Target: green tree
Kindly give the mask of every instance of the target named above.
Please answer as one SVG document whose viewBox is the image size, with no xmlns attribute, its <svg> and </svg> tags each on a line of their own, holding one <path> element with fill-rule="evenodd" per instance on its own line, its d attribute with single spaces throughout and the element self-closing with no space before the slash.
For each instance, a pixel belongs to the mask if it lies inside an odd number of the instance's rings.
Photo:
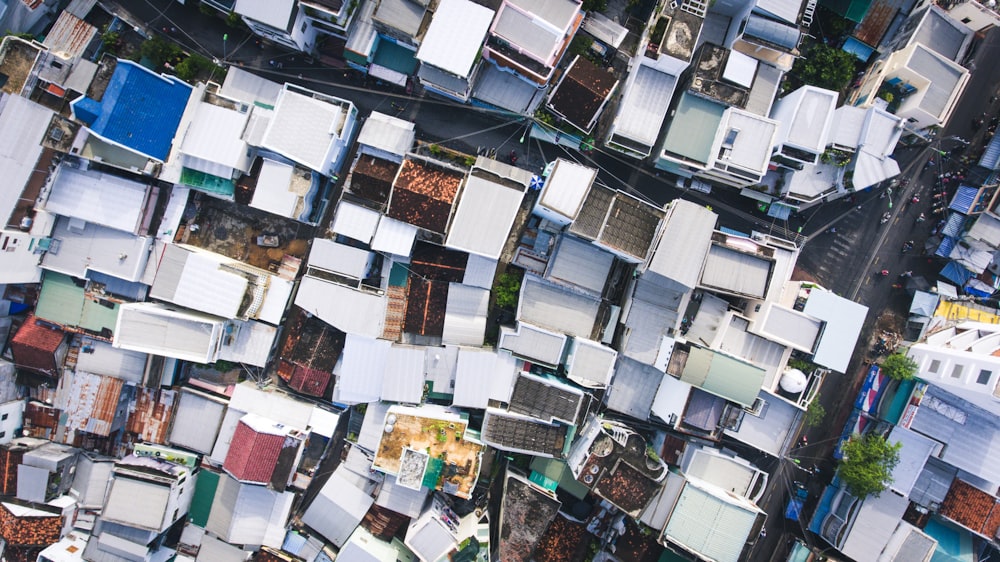
<svg viewBox="0 0 1000 562">
<path fill-rule="evenodd" d="M 582 7 L 583 11 L 589 12 L 594 11 L 598 12 L 602 12 L 607 9 L 607 0 L 583 0 Z"/>
<path fill-rule="evenodd" d="M 192 54 L 178 64 L 175 69 L 176 75 L 181 79 L 189 82 L 195 79 L 200 73 L 207 72 L 211 69 L 213 63 L 206 58 L 196 54 Z"/>
<path fill-rule="evenodd" d="M 842 448 L 844 456 L 839 465 L 838 474 L 850 493 L 860 499 L 872 495 L 877 496 L 892 483 L 892 471 L 899 461 L 899 453 L 902 443 L 891 444 L 882 436 L 874 434 L 852 437 Z"/>
<path fill-rule="evenodd" d="M 912 359 L 906 355 L 904 350 L 892 354 L 887 357 L 881 365 L 881 369 L 891 378 L 899 381 L 912 379 L 916 374 L 918 367 L 917 363 Z"/>
<path fill-rule="evenodd" d="M 150 40 L 144 41 L 140 47 L 140 52 L 142 56 L 150 60 L 157 68 L 162 67 L 165 63 L 172 62 L 182 54 L 181 49 L 174 44 L 166 40 L 159 36 L 154 36 Z"/>
<path fill-rule="evenodd" d="M 825 407 L 819 401 L 820 396 L 817 394 L 809 404 L 805 413 L 804 422 L 807 427 L 816 427 L 821 425 L 826 415 Z"/>
<path fill-rule="evenodd" d="M 805 52 L 803 56 L 795 60 L 791 74 L 798 82 L 840 92 L 849 82 L 853 76 L 857 59 L 851 54 L 843 50 L 820 43 L 815 43 Z"/>
<path fill-rule="evenodd" d="M 521 281 L 518 276 L 511 273 L 502 273 L 494 287 L 495 300 L 497 307 L 508 309 L 513 309 L 516 305 L 518 301 Z"/>
</svg>

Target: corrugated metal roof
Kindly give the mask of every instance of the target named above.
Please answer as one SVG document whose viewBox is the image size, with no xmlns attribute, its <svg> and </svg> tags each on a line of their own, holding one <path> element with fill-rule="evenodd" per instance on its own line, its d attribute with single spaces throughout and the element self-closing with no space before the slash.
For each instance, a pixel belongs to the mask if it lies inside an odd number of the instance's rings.
<svg viewBox="0 0 1000 562">
<path fill-rule="evenodd" d="M 758 38 L 772 44 L 789 50 L 797 47 L 800 39 L 800 33 L 797 27 L 769 19 L 756 14 L 751 14 L 747 20 L 743 33 L 752 37 Z"/>
<path fill-rule="evenodd" d="M 243 562 L 245 559 L 245 552 L 241 549 L 212 536 L 206 536 L 201 541 L 196 560 L 196 562 Z"/>
<path fill-rule="evenodd" d="M 719 244 L 712 244 L 706 257 L 701 279 L 701 284 L 725 291 L 757 298 L 765 298 L 769 279 L 775 262 L 762 256 Z"/>
<path fill-rule="evenodd" d="M 238 14 L 280 30 L 288 31 L 289 25 L 297 10 L 295 0 L 237 0 L 233 10 Z"/>
<path fill-rule="evenodd" d="M 600 248 L 593 244 L 565 234 L 560 237 L 555 251 L 549 261 L 545 275 L 546 280 L 568 283 L 596 294 L 601 294 L 614 260 L 614 255 Z"/>
<path fill-rule="evenodd" d="M 96 458 L 88 454 L 81 454 L 78 458 L 72 489 L 74 495 L 80 507 L 86 509 L 97 509 L 102 508 L 114 466 L 114 459 L 108 458 Z"/>
<path fill-rule="evenodd" d="M 137 232 L 144 210 L 149 186 L 142 183 L 99 171 L 74 168 L 64 165 L 60 166 L 54 174 L 50 192 L 44 206 L 47 211 L 64 216 L 77 218 L 100 225 L 132 233 Z"/>
<path fill-rule="evenodd" d="M 223 96 L 249 103 L 257 102 L 269 105 L 274 105 L 282 89 L 282 85 L 234 66 L 227 71 L 225 79 L 220 92 Z"/>
<path fill-rule="evenodd" d="M 518 311 L 518 320 L 547 328 L 573 336 L 590 337 L 594 329 L 601 301 L 593 297 L 571 292 L 532 275 L 527 275 L 522 282 L 522 287 Z"/>
<path fill-rule="evenodd" d="M 382 437 L 385 418 L 387 411 L 391 405 L 385 402 L 375 401 L 367 405 L 361 429 L 358 435 L 357 444 L 371 452 L 375 452 Z"/>
<path fill-rule="evenodd" d="M 973 207 L 979 192 L 979 188 L 965 185 L 960 185 L 950 203 L 949 208 L 964 214 L 968 214 Z M 956 215 L 953 215 L 948 219 L 950 220 Z M 948 234 L 954 236 L 958 234 Z"/>
<path fill-rule="evenodd" d="M 342 359 L 334 373 L 338 375 L 334 397 L 335 401 L 350 403 L 366 403 L 380 400 L 383 384 L 383 380 L 390 353 L 391 343 L 357 334 L 347 333 Z"/>
<path fill-rule="evenodd" d="M 232 178 L 235 170 L 248 171 L 249 163 L 247 156 L 248 146 L 243 136 L 249 117 L 249 111 L 240 111 L 202 101 L 197 105 L 180 147 L 180 152 L 185 156 L 184 165 L 189 168 L 228 179 Z"/>
<path fill-rule="evenodd" d="M 501 328 L 498 348 L 509 351 L 515 355 L 552 366 L 558 365 L 561 361 L 563 349 L 566 342 L 566 336 L 562 334 L 557 334 L 525 322 L 518 322 L 516 330 L 503 326 Z"/>
<path fill-rule="evenodd" d="M 315 315 L 332 326 L 344 332 L 379 338 L 383 333 L 387 302 L 385 297 L 355 290 L 351 288 L 306 276 L 301 281 L 294 304 Z"/>
<path fill-rule="evenodd" d="M 101 436 L 108 436 L 114 428 L 115 415 L 122 395 L 124 381 L 120 379 L 87 373 L 79 371 L 74 373 L 66 385 L 66 403 L 60 405 L 66 417 L 66 425 L 67 429 L 89 432 Z"/>
<path fill-rule="evenodd" d="M 371 242 L 379 223 L 380 214 L 378 212 L 342 199 L 337 207 L 331 229 L 334 232 L 367 244 Z"/>
<path fill-rule="evenodd" d="M 626 138 L 633 143 L 646 147 L 648 153 L 656 142 L 668 110 L 677 82 L 677 76 L 667 73 L 644 64 L 639 64 L 633 71 L 633 75 L 626 84 L 617 115 L 614 121 L 613 136 Z"/>
<path fill-rule="evenodd" d="M 522 200 L 526 186 L 492 181 L 488 174 L 474 171 L 469 175 L 455 211 L 446 241 L 447 247 L 485 256 L 494 259 L 498 259 L 508 238 Z"/>
<path fill-rule="evenodd" d="M 526 12 L 513 8 L 507 3 L 502 3 L 498 11 L 491 32 L 513 46 L 513 48 L 543 63 L 547 63 L 563 38 L 563 34 L 556 30 L 551 23 L 533 13 L 541 5 L 526 6 L 530 11 Z M 556 0 L 561 4 L 570 4 L 565 0 Z M 543 3 L 536 0 L 537 5 Z M 549 4 L 557 3 L 550 0 Z"/>
<path fill-rule="evenodd" d="M 567 376 L 572 380 L 583 386 L 593 388 L 602 388 L 610 382 L 617 356 L 617 351 L 611 348 L 600 344 L 591 340 L 579 338 L 573 338 L 571 345 L 571 351 L 566 361 Z"/>
<path fill-rule="evenodd" d="M 408 256 L 412 250 L 418 228 L 412 225 L 383 215 L 379 221 L 377 229 L 371 243 L 372 250 L 403 256 Z"/>
<path fill-rule="evenodd" d="M 929 385 L 919 408 L 908 428 L 947 445 L 939 455 L 940 459 L 962 470 L 991 482 L 1000 482 L 1000 442 L 996 438 L 1000 429 L 1000 418 L 957 396 L 946 391 L 935 385 Z"/>
<path fill-rule="evenodd" d="M 102 513 L 103 519 L 132 527 L 158 532 L 164 530 L 165 526 L 172 522 L 167 511 L 171 494 L 170 486 L 137 479 L 116 476 L 113 480 Z M 135 501 L 140 497 L 143 501 Z"/>
<path fill-rule="evenodd" d="M 386 476 L 384 481 L 375 500 L 375 504 L 411 518 L 416 518 L 421 514 L 429 489 L 425 487 L 415 490 L 401 485 L 397 485 L 395 476 Z"/>
<path fill-rule="evenodd" d="M 882 552 L 903 516 L 909 504 L 909 500 L 894 493 L 884 493 L 880 495 L 867 497 L 861 504 L 840 550 L 846 555 L 854 559 L 863 559 L 870 558 L 872 553 Z"/>
<path fill-rule="evenodd" d="M 413 145 L 415 137 L 415 123 L 377 112 L 373 111 L 366 120 L 358 136 L 357 143 L 388 152 L 395 155 L 402 156 L 409 152 Z"/>
<path fill-rule="evenodd" d="M 157 303 L 131 303 L 121 306 L 114 345 L 126 349 L 204 363 L 215 362 L 216 352 L 222 329 L 222 321 L 211 316 L 190 312 L 174 312 Z"/>
<path fill-rule="evenodd" d="M 176 413 L 169 437 L 169 442 L 203 454 L 210 454 L 213 447 L 226 410 L 226 404 L 195 391 L 183 388 L 179 393 Z"/>
<path fill-rule="evenodd" d="M 575 219 L 583 205 L 591 185 L 596 177 L 597 170 L 571 161 L 558 158 L 544 185 L 538 204 L 571 220 Z"/>
<path fill-rule="evenodd" d="M 63 326 L 82 328 L 97 334 L 105 333 L 110 335 L 114 330 L 118 314 L 118 304 L 108 301 L 99 301 L 87 296 L 83 287 L 76 284 L 71 277 L 53 272 L 47 272 L 43 280 L 35 311 L 35 316 Z"/>
<path fill-rule="evenodd" d="M 997 170 L 1000 165 L 1000 136 L 993 136 L 983 153 L 979 161 L 979 165 L 990 170 Z"/>
<path fill-rule="evenodd" d="M 314 238 L 310 252 L 308 264 L 311 266 L 342 274 L 357 279 L 363 279 L 366 275 L 368 263 L 371 256 L 370 252 L 356 247 L 321 238 Z"/>
<path fill-rule="evenodd" d="M 674 200 L 668 212 L 660 241 L 648 263 L 646 275 L 652 273 L 677 282 L 690 289 L 696 286 L 711 246 L 711 234 L 718 218 L 715 213 L 698 204 L 682 200 Z"/>
<path fill-rule="evenodd" d="M 766 372 L 762 369 L 736 359 L 705 348 L 692 347 L 680 379 L 706 391 L 746 406 L 752 405 L 758 394 Z"/>
<path fill-rule="evenodd" d="M 389 349 L 382 382 L 381 395 L 382 400 L 406 403 L 420 403 L 423 391 L 424 381 L 423 361 L 425 352 L 423 348 L 411 347 L 399 345 L 392 345 Z"/>
<path fill-rule="evenodd" d="M 145 371 L 148 354 L 113 347 L 112 344 L 84 337 L 82 344 L 89 350 L 84 353 L 79 353 L 77 361 L 77 369 L 96 374 L 111 376 L 135 383 L 141 383 Z"/>
<path fill-rule="evenodd" d="M 920 108 L 926 111 L 932 116 L 942 117 L 949 103 L 962 81 L 968 74 L 967 70 L 920 44 L 916 44 L 906 66 L 911 70 L 930 81 L 919 104 Z"/>
<path fill-rule="evenodd" d="M 353 106 L 348 102 L 334 103 L 328 100 L 318 99 L 290 89 L 286 86 L 279 95 L 271 120 L 261 142 L 263 147 L 274 151 L 300 164 L 322 173 L 328 173 L 337 145 L 343 136 L 350 135 L 350 131 L 346 129 Z"/>
<path fill-rule="evenodd" d="M 234 387 L 229 403 L 229 409 L 247 413 L 251 413 L 304 431 L 308 426 L 313 413 L 309 403 L 299 400 L 284 392 L 271 388 L 267 390 L 261 390 L 254 384 L 248 381 Z"/>
<path fill-rule="evenodd" d="M 448 292 L 447 303 L 442 340 L 444 344 L 466 345 L 476 347 L 482 346 L 484 342 L 488 304 L 490 294 L 489 290 L 457 283 L 450 283 Z"/>
<path fill-rule="evenodd" d="M 731 499 L 726 498 L 725 493 L 710 485 L 695 485 L 689 480 L 681 493 L 663 532 L 666 539 L 679 544 L 703 557 L 720 562 L 737 562 L 745 544 L 749 539 L 758 515 L 758 511 L 746 505 L 742 505 Z"/>
<path fill-rule="evenodd" d="M 249 285 L 248 279 L 243 275 L 224 269 L 222 265 L 230 261 L 222 256 L 207 252 L 194 251 L 173 244 L 167 245 L 150 292 L 150 296 L 172 302 L 179 305 L 225 318 L 237 318 Z"/>
<path fill-rule="evenodd" d="M 452 405 L 473 408 L 486 408 L 490 400 L 505 402 L 509 400 L 517 367 L 515 358 L 508 352 L 468 348 L 459 348 L 455 380 L 455 385 Z"/>
<path fill-rule="evenodd" d="M 303 522 L 338 547 L 342 546 L 357 526 L 373 503 L 373 499 L 343 476 L 339 468 L 331 476 L 301 517 Z"/>
<path fill-rule="evenodd" d="M 893 469 L 891 489 L 907 498 L 928 458 L 937 447 L 937 443 L 930 439 L 900 426 L 894 426 L 886 440 L 891 444 L 901 443 L 902 447 L 900 451 L 899 461 Z"/>
<path fill-rule="evenodd" d="M 421 62 L 439 68 L 456 76 L 465 78 L 469 77 L 473 64 L 477 58 L 494 16 L 495 11 L 467 0 L 441 0 L 417 52 L 417 57 Z"/>
<path fill-rule="evenodd" d="M 96 36 L 98 32 L 97 28 L 68 11 L 62 11 L 43 41 L 44 45 L 54 52 L 65 58 L 70 58 L 82 55 L 89 44 Z"/>
<path fill-rule="evenodd" d="M 406 35 L 413 37 L 417 35 L 428 7 L 409 0 L 383 0 L 378 3 L 373 19 Z"/>
<path fill-rule="evenodd" d="M 653 367 L 623 356 L 619 356 L 616 364 L 614 384 L 610 388 L 607 401 L 607 405 L 609 409 L 643 420 L 648 419 L 657 390 L 664 373 Z"/>
<path fill-rule="evenodd" d="M 8 187 L 0 192 L 0 218 L 5 225 L 20 198 L 22 190 L 31 175 L 42 152 L 41 141 L 47 132 L 54 112 L 24 98 L 19 96 L 5 96 L 0 102 L 0 175 Z"/>
<path fill-rule="evenodd" d="M 467 262 L 462 284 L 467 286 L 478 287 L 486 289 L 491 289 L 493 285 L 493 281 L 496 274 L 498 260 L 497 260 L 474 254 L 470 254 Z"/>
</svg>

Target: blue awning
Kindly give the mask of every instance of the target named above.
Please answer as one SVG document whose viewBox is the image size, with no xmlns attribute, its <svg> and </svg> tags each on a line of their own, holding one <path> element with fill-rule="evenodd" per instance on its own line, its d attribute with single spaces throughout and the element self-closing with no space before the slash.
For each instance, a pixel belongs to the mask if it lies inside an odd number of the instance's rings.
<svg viewBox="0 0 1000 562">
<path fill-rule="evenodd" d="M 862 62 L 866 62 L 870 58 L 874 51 L 874 49 L 853 37 L 849 37 L 845 42 L 842 48 L 842 50 L 853 55 Z"/>
<path fill-rule="evenodd" d="M 950 209 L 963 213 L 967 213 L 972 209 L 979 191 L 979 188 L 962 185 L 958 189 L 949 206 Z"/>
<path fill-rule="evenodd" d="M 957 239 L 952 237 L 945 237 L 941 242 L 936 250 L 935 255 L 941 257 L 948 258 L 956 243 Z"/>
<path fill-rule="evenodd" d="M 967 217 L 963 214 L 959 213 L 950 213 L 944 226 L 941 231 L 942 235 L 953 238 L 959 238 L 964 228 Z"/>
<path fill-rule="evenodd" d="M 771 204 L 767 212 L 768 216 L 776 218 L 780 220 L 787 220 L 794 209 L 795 208 L 776 202 Z"/>
<path fill-rule="evenodd" d="M 719 231 L 725 234 L 743 237 L 750 238 L 750 235 L 721 225 Z"/>
<path fill-rule="evenodd" d="M 941 276 L 963 287 L 973 276 L 973 273 L 967 270 L 956 262 L 949 262 L 940 272 Z"/>
</svg>

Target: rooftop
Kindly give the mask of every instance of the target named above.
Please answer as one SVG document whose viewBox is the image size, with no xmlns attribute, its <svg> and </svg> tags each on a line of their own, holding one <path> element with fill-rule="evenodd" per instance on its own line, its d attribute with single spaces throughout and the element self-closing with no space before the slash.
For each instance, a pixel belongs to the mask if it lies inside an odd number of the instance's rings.
<svg viewBox="0 0 1000 562">
<path fill-rule="evenodd" d="M 470 174 L 458 202 L 446 241 L 446 246 L 494 259 L 498 259 L 507 241 L 526 190 L 526 183 L 512 181 L 476 167 Z"/>
<path fill-rule="evenodd" d="M 530 562 L 537 545 L 552 521 L 556 516 L 561 505 L 559 500 L 540 489 L 518 474 L 508 471 L 505 477 L 500 512 L 499 532 L 500 536 L 498 550 L 500 558 L 506 562 Z"/>
<path fill-rule="evenodd" d="M 708 164 L 712 158 L 712 148 L 724 116 L 726 108 L 723 104 L 700 97 L 685 91 L 681 96 L 673 117 L 669 123 L 663 147 L 665 153 L 703 165 Z"/>
<path fill-rule="evenodd" d="M 667 73 L 645 64 L 640 64 L 635 66 L 626 83 L 614 124 L 614 131 L 610 141 L 638 150 L 644 155 L 648 155 L 656 142 L 669 108 L 677 82 L 677 76 Z"/>
<path fill-rule="evenodd" d="M 611 250 L 633 260 L 644 261 L 648 256 L 665 214 L 663 209 L 642 201 L 623 192 L 597 186 L 593 186 L 590 191 L 577 219 L 570 227 L 570 231 L 579 236 L 590 239 Z"/>
<path fill-rule="evenodd" d="M 192 92 L 192 87 L 173 76 L 157 75 L 134 62 L 121 59 L 116 66 L 110 82 L 99 101 L 89 97 L 81 97 L 71 103 L 74 116 L 86 123 L 92 132 L 104 139 L 160 161 L 166 160 L 183 113 Z"/>
<path fill-rule="evenodd" d="M 563 425 L 546 423 L 527 417 L 488 407 L 485 415 L 482 428 L 483 441 L 493 447 L 503 450 L 556 458 L 561 458 L 568 447 L 567 438 L 567 427 Z"/>
<path fill-rule="evenodd" d="M 603 68 L 578 55 L 572 62 L 553 91 L 547 106 L 583 132 L 590 132 L 597 120 L 605 104 L 618 84 L 618 80 L 610 69 Z"/>
<path fill-rule="evenodd" d="M 332 371 L 344 348 L 345 334 L 313 315 L 307 315 L 300 307 L 295 307 L 292 312 L 292 319 L 286 323 L 287 336 L 281 352 L 278 368 L 278 375 L 294 389 L 305 394 L 318 397 L 323 396 L 332 375 Z"/>
<path fill-rule="evenodd" d="M 442 234 L 446 231 L 454 202 L 464 178 L 462 172 L 432 161 L 410 157 L 404 160 L 393 186 L 387 216 L 406 222 L 433 232 Z"/>
<path fill-rule="evenodd" d="M 322 173 L 330 173 L 337 162 L 346 137 L 350 136 L 356 110 L 350 102 L 286 84 L 275 103 L 274 111 L 260 145 L 274 151 L 302 165 Z"/>
<path fill-rule="evenodd" d="M 674 10 L 666 29 L 659 47 L 659 52 L 685 62 L 690 61 L 699 37 L 704 20 L 703 18 L 683 10 Z"/>
<path fill-rule="evenodd" d="M 689 91 L 729 106 L 745 108 L 749 98 L 750 89 L 757 66 L 757 61 L 737 52 L 706 42 L 700 49 L 693 64 L 694 70 Z"/>
<path fill-rule="evenodd" d="M 522 372 L 517 376 L 509 402 L 508 411 L 533 417 L 548 422 L 560 421 L 570 425 L 575 424 L 580 413 L 580 409 L 583 402 L 584 394 L 578 390 L 561 383 L 555 380 L 528 374 Z"/>
<path fill-rule="evenodd" d="M 392 186 L 400 167 L 399 163 L 362 153 L 358 158 L 351 174 L 351 179 L 347 188 L 350 193 L 371 201 L 383 207 L 388 204 L 390 194 L 392 190 Z"/>
<path fill-rule="evenodd" d="M 952 483 L 947 495 L 940 507 L 939 514 L 971 530 L 978 535 L 994 539 L 1000 526 L 1000 499 L 960 479 L 955 479 Z"/>
<path fill-rule="evenodd" d="M 460 78 L 469 78 L 494 16 L 493 10 L 467 0 L 441 0 L 417 52 L 417 59 L 426 64 L 440 69 Z"/>
<path fill-rule="evenodd" d="M 467 434 L 467 422 L 456 414 L 445 411 L 421 408 L 391 407 L 386 415 L 384 428 L 373 463 L 373 468 L 402 478 L 410 467 L 403 465 L 405 451 L 416 451 L 428 457 L 422 475 L 417 481 L 422 481 L 430 487 L 464 498 L 470 497 L 478 479 L 482 454 L 484 446 Z"/>
</svg>

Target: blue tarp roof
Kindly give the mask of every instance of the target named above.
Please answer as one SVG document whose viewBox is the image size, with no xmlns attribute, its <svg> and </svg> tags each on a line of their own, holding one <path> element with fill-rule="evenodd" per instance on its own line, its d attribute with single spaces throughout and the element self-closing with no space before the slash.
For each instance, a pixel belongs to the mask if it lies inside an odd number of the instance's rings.
<svg viewBox="0 0 1000 562">
<path fill-rule="evenodd" d="M 941 232 L 943 236 L 954 238 L 959 238 L 964 228 L 966 220 L 966 215 L 959 213 L 950 213 L 945 224 L 942 229 Z"/>
<path fill-rule="evenodd" d="M 866 62 L 870 58 L 874 51 L 874 49 L 853 37 L 849 37 L 845 42 L 841 49 L 853 55 L 861 61 Z"/>
<path fill-rule="evenodd" d="M 780 203 L 775 202 L 770 205 L 767 212 L 768 216 L 776 218 L 780 220 L 787 220 L 794 208 Z"/>
<path fill-rule="evenodd" d="M 950 209 L 958 211 L 962 213 L 968 213 L 972 207 L 978 194 L 979 188 L 962 185 L 958 189 L 949 206 Z"/>
<path fill-rule="evenodd" d="M 935 253 L 936 256 L 948 258 L 950 254 L 954 247 L 956 243 L 957 239 L 952 237 L 944 237 Z"/>
<path fill-rule="evenodd" d="M 967 281 L 973 277 L 973 273 L 967 270 L 956 262 L 952 261 L 947 264 L 940 272 L 941 276 L 963 287 Z"/>
<path fill-rule="evenodd" d="M 172 141 L 192 91 L 191 86 L 174 77 L 157 75 L 131 61 L 119 60 L 100 102 L 84 96 L 71 103 L 74 115 L 89 126 L 92 132 L 105 139 L 164 162 L 169 154 Z"/>
<path fill-rule="evenodd" d="M 723 226 L 720 226 L 720 232 L 731 235 L 744 237 L 746 238 L 750 238 L 750 235 L 734 229 Z"/>
</svg>

